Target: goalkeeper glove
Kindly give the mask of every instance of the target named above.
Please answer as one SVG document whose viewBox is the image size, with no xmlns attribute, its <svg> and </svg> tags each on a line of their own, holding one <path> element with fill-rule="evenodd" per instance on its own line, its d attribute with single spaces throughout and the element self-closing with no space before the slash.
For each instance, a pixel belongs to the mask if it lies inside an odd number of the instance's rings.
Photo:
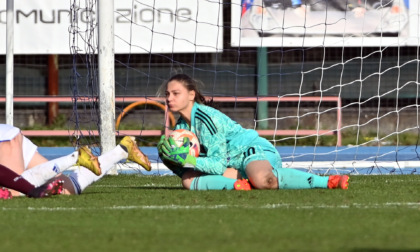
<svg viewBox="0 0 420 252">
<path fill-rule="evenodd" d="M 162 148 L 164 144 L 165 139 L 166 139 L 164 135 L 162 135 L 160 140 L 157 145 L 158 153 L 159 157 L 162 159 L 163 152 Z"/>
<path fill-rule="evenodd" d="M 164 158 L 164 142 L 167 141 L 165 136 L 163 135 L 162 135 L 160 140 L 157 145 L 158 153 L 159 157 L 167 167 L 171 169 L 171 167 L 179 167 L 179 165 L 169 160 Z"/>
<path fill-rule="evenodd" d="M 179 147 L 176 145 L 175 140 L 171 137 L 170 137 L 166 140 L 165 138 L 163 141 L 163 145 L 160 146 L 162 154 L 161 158 L 164 162 L 166 161 L 175 164 L 175 165 L 190 168 L 194 168 L 196 165 L 196 157 L 190 155 L 189 152 L 190 141 L 189 141 L 188 137 L 184 137 L 183 142 L 183 144 Z"/>
</svg>

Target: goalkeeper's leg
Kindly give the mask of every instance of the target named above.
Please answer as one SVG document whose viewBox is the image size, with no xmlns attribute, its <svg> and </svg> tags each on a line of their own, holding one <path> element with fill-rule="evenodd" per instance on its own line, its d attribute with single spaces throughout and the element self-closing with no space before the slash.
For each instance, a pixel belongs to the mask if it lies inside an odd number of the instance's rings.
<svg viewBox="0 0 420 252">
<path fill-rule="evenodd" d="M 237 180 L 241 178 L 241 176 L 236 169 L 231 168 L 227 168 L 223 175 L 215 175 L 205 174 L 192 170 L 192 169 L 184 173 L 182 177 L 182 183 L 184 188 L 191 190 L 234 190 L 234 185 Z"/>
<path fill-rule="evenodd" d="M 250 162 L 246 168 L 246 173 L 251 183 L 255 188 L 260 189 L 299 189 L 322 188 L 327 188 L 328 182 L 328 178 L 326 175 L 325 177 L 316 175 L 309 173 L 293 169 L 283 168 L 273 169 L 269 161 L 263 160 L 256 161 Z"/>
<path fill-rule="evenodd" d="M 322 188 L 339 188 L 348 189 L 348 177 L 342 179 L 339 177 L 338 179 L 331 176 L 320 176 L 294 169 L 282 168 L 282 161 L 279 154 L 273 145 L 266 140 L 260 138 L 255 140 L 245 153 L 243 161 L 245 173 L 253 187 L 257 189 L 299 189 Z"/>
<path fill-rule="evenodd" d="M 273 169 L 269 161 L 262 160 L 260 161 L 254 161 L 248 164 L 246 171 L 248 177 L 252 185 L 258 189 L 300 189 L 323 188 L 336 189 L 334 188 L 348 189 L 349 176 L 345 175 L 321 176 L 299 170 L 288 168 L 281 168 Z"/>
</svg>

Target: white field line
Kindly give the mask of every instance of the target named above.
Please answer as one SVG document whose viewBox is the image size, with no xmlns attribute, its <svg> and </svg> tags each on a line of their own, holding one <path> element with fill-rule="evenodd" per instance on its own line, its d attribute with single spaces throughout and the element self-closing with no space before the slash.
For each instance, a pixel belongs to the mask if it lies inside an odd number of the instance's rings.
<svg viewBox="0 0 420 252">
<path fill-rule="evenodd" d="M 161 187 L 168 188 L 182 188 L 181 184 L 177 186 L 172 185 L 158 184 L 147 184 L 141 185 L 137 184 L 127 185 L 97 185 L 94 184 L 89 186 L 89 187 L 108 188 L 133 188 L 137 187 L 148 188 L 152 189 L 153 188 L 157 188 L 157 189 Z"/>
<path fill-rule="evenodd" d="M 218 205 L 146 205 L 106 206 L 101 208 L 91 207 L 38 207 L 16 208 L 12 208 L 4 207 L 0 208 L 2 212 L 11 211 L 71 211 L 94 210 L 92 211 L 103 210 L 119 211 L 130 210 L 192 210 L 201 209 L 205 210 L 212 209 L 210 210 L 227 209 L 284 209 L 326 209 L 379 209 L 402 208 L 420 209 L 420 202 L 387 202 L 389 203 L 369 204 L 361 204 L 357 203 L 345 205 L 327 205 L 323 204 L 319 205 L 302 205 L 282 203 L 278 204 L 270 204 L 259 206 L 235 205 L 224 205 L 226 204 Z"/>
</svg>

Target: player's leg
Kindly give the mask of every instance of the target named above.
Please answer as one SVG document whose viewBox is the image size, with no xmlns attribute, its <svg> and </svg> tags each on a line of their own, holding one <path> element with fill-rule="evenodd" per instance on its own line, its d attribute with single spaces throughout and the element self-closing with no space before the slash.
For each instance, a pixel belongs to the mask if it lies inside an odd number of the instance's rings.
<svg viewBox="0 0 420 252">
<path fill-rule="evenodd" d="M 343 175 L 321 176 L 306 172 L 293 169 L 280 168 L 273 171 L 278 178 L 279 182 L 279 189 L 300 189 L 323 188 L 334 189 L 338 188 L 343 189 L 348 189 L 349 181 L 349 176 Z"/>
<path fill-rule="evenodd" d="M 33 154 L 33 155 L 28 164 L 26 168 L 27 169 L 32 169 L 32 168 L 43 164 L 49 161 L 48 160 L 48 159 L 43 156 L 37 151 Z M 25 153 L 24 154 L 25 156 Z"/>
<path fill-rule="evenodd" d="M 37 187 L 30 191 L 27 195 L 28 197 L 37 198 L 41 198 L 48 197 L 53 195 L 62 194 L 63 190 L 63 185 L 64 181 L 59 179 L 56 179 L 51 182 L 45 184 L 39 187 Z"/>
<path fill-rule="evenodd" d="M 347 175 L 332 175 L 328 177 L 328 183 L 327 187 L 330 189 L 336 189 L 336 188 L 340 189 L 344 189 L 344 190 L 348 189 L 349 183 L 349 176 Z"/>
<path fill-rule="evenodd" d="M 45 162 L 41 163 L 36 166 L 29 168 L 20 175 L 31 183 L 36 186 L 42 185 L 62 172 L 77 164 L 77 165 L 84 166 L 97 175 L 101 175 L 101 169 L 98 160 L 98 158 L 91 153 L 90 149 L 84 146 L 84 147 L 79 148 L 79 150 L 65 156 Z M 36 153 L 38 155 L 34 155 L 34 159 L 40 154 Z"/>
<path fill-rule="evenodd" d="M 3 165 L 18 174 L 20 174 L 24 171 L 26 166 L 29 161 L 24 159 L 23 152 L 23 135 L 19 132 L 15 137 L 10 140 L 6 141 L 0 142 L 0 164 Z M 12 196 L 21 196 L 22 194 L 15 190 L 11 190 Z M 30 149 L 36 151 L 36 146 L 35 148 Z"/>
<path fill-rule="evenodd" d="M 98 176 L 94 174 L 83 166 L 77 168 L 69 174 L 67 178 L 60 176 L 60 178 L 65 180 L 65 187 L 64 194 L 81 194 L 88 186 L 102 178 L 105 175 L 120 161 L 127 158 L 128 154 L 119 144 L 114 149 L 105 153 L 98 157 L 98 160 L 101 166 L 102 174 Z"/>
<path fill-rule="evenodd" d="M 192 170 L 185 173 L 182 178 L 182 183 L 184 188 L 191 190 L 230 190 L 234 189 L 234 184 L 236 181 L 236 179 L 228 178 L 221 175 L 215 175 L 203 174 L 199 172 Z"/>
<path fill-rule="evenodd" d="M 9 189 L 8 189 L 4 187 L 3 187 L 1 188 L 0 189 L 0 199 L 12 199 L 13 196 L 12 195 Z"/>
<path fill-rule="evenodd" d="M 258 146 L 252 146 L 253 150 L 248 152 L 252 154 L 245 158 L 246 168 L 245 172 L 251 183 L 256 189 L 300 189 L 323 188 L 331 188 L 329 189 L 338 188 L 347 189 L 349 180 L 348 176 L 335 175 L 333 176 L 321 176 L 295 169 L 283 168 L 281 166 L 281 159 L 279 155 L 265 146 L 263 149 Z"/>
<path fill-rule="evenodd" d="M 8 141 L 4 141 L 0 142 L 0 164 L 5 166 L 17 173 L 20 174 L 25 170 L 25 166 L 23 157 L 22 146 L 22 135 L 19 133 L 12 139 Z"/>
<path fill-rule="evenodd" d="M 242 176 L 237 169 L 233 168 L 227 168 L 224 173 L 223 176 L 229 178 L 237 180 L 242 179 Z"/>
<path fill-rule="evenodd" d="M 79 194 L 83 192 L 88 186 L 97 181 L 107 174 L 109 170 L 122 160 L 131 158 L 129 160 L 137 163 L 142 166 L 147 170 L 150 170 L 150 162 L 147 156 L 138 149 L 137 145 L 134 140 L 130 137 L 127 138 L 126 136 L 114 149 L 105 153 L 98 157 L 102 172 L 100 176 L 94 174 L 83 166 L 81 166 L 67 176 L 60 174 L 58 178 L 65 180 L 64 194 Z"/>
<path fill-rule="evenodd" d="M 278 181 L 276 176 L 274 175 L 272 167 L 269 161 L 265 160 L 256 160 L 248 163 L 246 167 L 246 174 L 250 182 L 254 188 L 259 189 L 278 189 Z"/>
<path fill-rule="evenodd" d="M 24 179 L 20 177 L 17 173 L 3 165 L 0 165 L 0 185 L 1 187 L 5 187 L 11 189 L 20 193 L 26 194 L 36 187 L 34 187 L 34 186 Z M 15 196 L 11 194 L 10 196 Z"/>
<path fill-rule="evenodd" d="M 244 158 L 245 172 L 251 183 L 256 189 L 298 189 L 321 188 L 327 188 L 328 184 L 328 177 L 324 177 L 293 169 L 282 168 L 281 158 L 274 146 L 265 139 L 259 138 L 252 143 L 252 144 L 244 154 Z"/>
<path fill-rule="evenodd" d="M 333 189 L 335 188 L 348 189 L 348 185 L 349 177 L 345 175 L 321 176 L 306 172 L 295 169 L 287 168 L 282 168 L 282 164 L 280 156 L 272 144 L 271 150 L 267 144 L 264 148 L 264 152 L 266 157 L 270 164 L 274 168 L 272 172 L 277 179 L 277 185 L 279 189 L 299 189 L 322 188 L 326 188 Z"/>
<path fill-rule="evenodd" d="M 191 185 L 193 182 L 195 178 L 199 177 L 204 174 L 203 173 L 198 171 L 194 171 L 193 169 L 187 169 L 189 170 L 184 169 L 184 172 L 183 172 L 181 177 L 182 185 L 185 189 L 190 189 Z"/>
<path fill-rule="evenodd" d="M 273 169 L 270 162 L 266 161 L 254 161 L 249 163 L 246 169 L 246 173 L 251 183 L 255 188 L 260 189 L 299 189 L 322 188 L 327 188 L 328 184 L 329 176 L 320 176 L 313 174 L 301 171 L 294 169 L 283 168 Z"/>
<path fill-rule="evenodd" d="M 18 174 L 4 166 L 0 164 L 0 185 L 20 192 L 31 197 L 38 198 L 43 197 L 47 197 L 51 195 L 61 193 L 62 189 L 63 182 L 59 180 L 55 180 L 50 183 L 37 187 L 34 186 L 23 178 Z M 13 197 L 10 193 L 9 198 Z M 5 190 L 1 191 L 4 192 Z"/>
<path fill-rule="evenodd" d="M 77 192 L 79 191 L 78 188 L 77 190 L 75 185 L 79 185 L 79 183 L 73 183 L 72 179 L 68 176 L 63 174 L 59 174 L 54 178 L 50 179 L 47 183 L 50 183 L 57 179 L 62 181 L 64 182 L 61 195 L 62 194 L 64 195 L 68 195 L 81 194 Z"/>
<path fill-rule="evenodd" d="M 254 188 L 259 189 L 278 189 L 278 182 L 277 178 L 273 172 L 273 167 L 281 165 L 281 158 L 279 154 L 272 144 L 265 139 L 261 138 L 257 138 L 248 148 L 241 156 L 239 162 L 236 159 L 234 160 L 237 164 L 242 173 L 245 173 L 250 182 Z"/>
<path fill-rule="evenodd" d="M 258 189 L 298 189 L 321 188 L 327 188 L 328 181 L 328 177 L 323 177 L 301 171 L 295 169 L 281 168 L 281 157 L 272 145 L 265 142 L 265 139 L 256 141 L 246 152 L 244 160 L 245 168 L 245 172 L 252 186 Z"/>
<path fill-rule="evenodd" d="M 240 174 L 236 169 L 232 168 L 227 168 L 223 175 L 214 175 L 206 174 L 190 169 L 185 172 L 182 177 L 182 184 L 184 188 L 191 190 L 234 190 L 234 185 L 237 180 L 242 178 Z"/>
<path fill-rule="evenodd" d="M 0 142 L 0 164 L 2 164 L 19 174 L 21 174 L 24 170 L 34 166 L 48 161 L 47 159 L 37 152 L 37 146 L 35 145 L 28 139 L 20 133 L 13 138 L 9 141 Z"/>
<path fill-rule="evenodd" d="M 147 155 L 146 155 L 139 149 L 134 136 L 126 136 L 120 141 L 119 146 L 123 148 L 128 154 L 128 157 L 125 158 L 129 161 L 135 162 L 144 168 L 145 170 L 150 171 L 151 169 L 151 164 L 149 160 Z"/>
</svg>

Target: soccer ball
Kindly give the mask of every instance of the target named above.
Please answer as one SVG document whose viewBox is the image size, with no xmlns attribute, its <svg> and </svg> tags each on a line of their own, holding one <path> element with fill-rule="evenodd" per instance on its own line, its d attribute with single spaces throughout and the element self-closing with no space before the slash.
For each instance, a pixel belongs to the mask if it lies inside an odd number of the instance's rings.
<svg viewBox="0 0 420 252">
<path fill-rule="evenodd" d="M 193 156 L 198 157 L 200 152 L 200 144 L 197 137 L 193 132 L 183 129 L 177 129 L 179 130 L 172 131 L 169 136 L 173 138 L 178 146 L 182 146 L 184 137 L 188 137 L 190 141 L 190 145 L 189 154 Z"/>
</svg>

